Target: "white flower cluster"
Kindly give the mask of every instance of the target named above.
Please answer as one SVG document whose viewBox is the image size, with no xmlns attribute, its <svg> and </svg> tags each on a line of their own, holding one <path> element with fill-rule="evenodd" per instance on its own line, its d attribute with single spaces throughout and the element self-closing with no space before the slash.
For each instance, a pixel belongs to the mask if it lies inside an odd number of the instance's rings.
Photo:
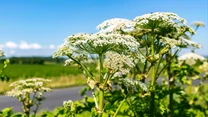
<svg viewBox="0 0 208 117">
<path fill-rule="evenodd" d="M 178 16 L 177 14 L 169 12 L 156 12 L 154 13 L 150 13 L 140 16 L 137 17 L 133 20 L 137 22 L 137 24 L 136 24 L 138 27 L 149 28 L 151 29 L 152 27 L 157 28 L 161 28 L 170 27 L 175 28 L 175 29 L 178 35 L 180 33 L 182 29 L 186 29 L 188 31 L 192 34 L 195 34 L 195 32 L 191 27 L 187 26 L 187 23 L 185 19 Z"/>
<path fill-rule="evenodd" d="M 147 91 L 148 91 L 148 89 L 145 83 L 141 82 L 141 81 L 130 78 L 123 78 L 125 79 L 120 79 L 127 89 L 132 92 L 136 92 L 138 89 L 138 85 L 142 90 Z"/>
<path fill-rule="evenodd" d="M 135 22 L 131 20 L 119 18 L 112 18 L 114 19 L 110 19 L 103 22 L 97 26 L 97 29 L 101 31 L 99 32 L 110 33 L 116 33 L 120 31 L 121 30 L 127 32 L 129 32 L 134 30 Z"/>
<path fill-rule="evenodd" d="M 130 69 L 130 68 L 134 67 L 134 63 L 131 61 L 133 61 L 129 56 L 125 55 L 117 54 L 119 53 L 109 51 L 108 53 L 107 51 L 106 55 L 105 53 L 106 57 L 104 60 L 104 67 L 113 72 L 114 74 L 115 72 L 114 77 L 119 77 L 128 73 L 129 73 Z"/>
<path fill-rule="evenodd" d="M 204 27 L 205 26 L 204 22 L 199 21 L 195 21 L 195 23 L 194 21 L 192 25 L 200 27 Z"/>
<path fill-rule="evenodd" d="M 167 22 L 169 24 L 174 25 L 176 24 L 175 21 L 181 21 L 179 22 L 185 25 L 187 24 L 186 20 L 178 16 L 177 14 L 169 12 L 154 12 L 156 13 L 151 13 L 145 14 L 141 16 L 136 17 L 134 20 L 136 21 L 141 25 L 145 25 L 149 23 L 149 21 L 158 21 Z"/>
<path fill-rule="evenodd" d="M 19 97 L 24 96 L 28 94 L 39 92 L 39 95 L 42 95 L 42 92 L 48 92 L 52 90 L 49 88 L 47 88 L 43 86 L 45 82 L 46 83 L 51 81 L 50 80 L 41 78 L 33 78 L 31 79 L 17 81 L 11 84 L 10 83 L 10 87 L 12 87 L 14 88 L 10 91 L 6 92 L 7 97 L 8 96 L 15 97 Z"/>
<path fill-rule="evenodd" d="M 70 65 L 73 61 L 72 59 L 67 59 L 66 61 L 65 59 L 65 63 L 64 66 Z"/>
<path fill-rule="evenodd" d="M 53 58 L 60 57 L 58 56 L 63 56 L 72 55 L 73 51 L 69 46 L 70 45 L 68 45 L 65 43 L 58 47 L 58 50 L 53 53 Z"/>
<path fill-rule="evenodd" d="M 186 29 L 187 30 L 191 33 L 195 33 L 193 29 L 188 26 L 187 27 L 187 23 L 185 19 L 178 16 L 177 14 L 168 12 L 157 12 L 153 13 L 149 13 L 141 16 L 138 16 L 132 20 L 125 19 L 119 18 L 115 18 L 107 20 L 97 26 L 97 30 L 98 29 L 101 31 L 99 32 L 112 33 L 119 33 L 121 29 L 124 32 L 130 32 L 134 30 L 142 29 L 146 27 L 146 28 L 151 29 L 152 27 L 157 28 L 163 28 L 168 26 L 169 27 L 174 27 L 178 33 L 180 32 L 182 28 Z"/>
<path fill-rule="evenodd" d="M 112 33 L 119 33 L 123 34 L 123 32 L 129 33 L 127 32 L 132 32 L 132 33 L 144 30 L 151 30 L 154 26 L 155 31 L 160 34 L 162 34 L 159 36 L 162 36 L 161 42 L 165 42 L 163 43 L 168 44 L 172 47 L 175 47 L 180 45 L 189 46 L 191 46 L 190 45 L 195 47 L 200 48 L 200 45 L 196 43 L 190 41 L 186 39 L 181 39 L 177 40 L 176 38 L 177 38 L 182 34 L 186 32 L 190 32 L 191 34 L 195 34 L 195 32 L 192 28 L 188 26 L 185 19 L 178 16 L 177 14 L 168 12 L 154 12 L 156 13 L 151 13 L 140 16 L 137 17 L 132 20 L 123 19 L 119 18 L 115 18 L 111 19 L 105 21 L 96 27 L 101 31 L 99 32 Z M 170 40 L 166 38 L 171 38 Z"/>
<path fill-rule="evenodd" d="M 166 37 L 164 37 L 160 39 L 160 43 L 161 42 L 166 45 L 170 45 L 171 48 L 175 48 L 177 46 L 181 44 L 180 41 Z"/>
<path fill-rule="evenodd" d="M 134 38 L 134 37 L 128 35 L 114 34 L 96 33 L 98 34 L 77 34 L 70 36 L 67 38 L 65 43 L 68 43 L 70 47 L 71 46 L 75 48 L 79 48 L 79 49 L 83 50 L 92 54 L 98 54 L 103 53 L 107 51 L 112 50 L 125 49 L 125 48 L 130 50 L 139 46 L 139 44 Z"/>
<path fill-rule="evenodd" d="M 1 49 L 0 47 L 0 57 L 3 56 L 4 56 L 4 54 L 2 50 Z"/>
<path fill-rule="evenodd" d="M 197 60 L 202 61 L 206 60 L 206 58 L 202 56 L 192 52 L 188 53 L 187 53 L 179 57 L 178 60 L 184 62 L 189 65 L 190 65 L 190 66 L 195 64 L 197 61 Z"/>
<path fill-rule="evenodd" d="M 189 47 L 201 48 L 201 45 L 197 43 L 187 39 L 180 37 L 179 40 L 168 38 L 170 37 L 164 37 L 160 39 L 160 43 L 161 42 L 166 45 L 170 45 L 171 48 L 174 48 L 178 46 L 183 46 L 188 47 L 191 46 Z"/>
<path fill-rule="evenodd" d="M 181 37 L 179 40 L 179 41 L 181 44 L 179 45 L 191 46 L 192 47 L 201 48 L 201 45 L 197 43 L 187 39 Z"/>
</svg>

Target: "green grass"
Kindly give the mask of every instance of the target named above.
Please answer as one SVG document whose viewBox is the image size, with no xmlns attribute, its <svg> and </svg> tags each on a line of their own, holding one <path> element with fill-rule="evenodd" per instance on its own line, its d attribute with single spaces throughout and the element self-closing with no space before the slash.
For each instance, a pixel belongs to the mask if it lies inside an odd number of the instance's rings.
<svg viewBox="0 0 208 117">
<path fill-rule="evenodd" d="M 8 75 L 12 81 L 16 79 L 23 78 L 23 79 L 25 78 L 40 77 L 47 78 L 63 76 L 73 75 L 77 75 L 83 72 L 75 66 L 64 66 L 60 64 L 54 64 L 38 65 L 20 64 L 9 64 L 7 68 L 5 70 L 4 74 Z M 4 66 L 1 63 L 0 67 Z"/>
<path fill-rule="evenodd" d="M 48 83 L 47 86 L 51 88 L 60 88 L 72 86 L 85 85 L 86 83 L 86 77 L 83 75 L 81 70 L 76 66 L 65 66 L 61 64 L 53 64 L 37 65 L 31 64 L 33 65 L 27 64 L 9 64 L 7 68 L 5 69 L 4 74 L 5 74 L 10 78 L 9 82 L 0 81 L 0 94 L 4 93 L 6 91 L 10 90 L 9 84 L 10 84 L 15 81 L 22 79 L 32 78 L 36 77 L 47 78 L 52 80 L 52 82 Z M 96 69 L 94 64 L 88 64 L 88 67 Z M 0 70 L 3 66 L 3 64 L 0 64 Z"/>
</svg>

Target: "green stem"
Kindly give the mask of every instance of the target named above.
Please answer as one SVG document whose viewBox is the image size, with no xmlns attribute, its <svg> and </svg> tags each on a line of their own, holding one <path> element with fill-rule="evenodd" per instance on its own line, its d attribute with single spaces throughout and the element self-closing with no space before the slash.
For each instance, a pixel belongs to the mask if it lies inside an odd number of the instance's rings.
<svg viewBox="0 0 208 117">
<path fill-rule="evenodd" d="M 154 92 L 155 88 L 154 90 L 155 82 L 155 66 L 153 64 L 152 69 L 152 79 L 151 84 L 153 89 L 152 89 Z"/>
<path fill-rule="evenodd" d="M 124 98 L 117 109 L 113 117 L 116 117 L 119 111 L 126 99 L 127 98 Z"/>
<path fill-rule="evenodd" d="M 158 76 L 159 77 L 157 74 L 158 74 L 159 68 L 162 61 L 161 61 L 163 57 L 163 55 L 161 55 L 159 59 L 159 61 L 156 68 L 155 76 L 156 80 Z"/>
<path fill-rule="evenodd" d="M 35 98 L 37 93 L 38 92 L 35 92 L 32 98 L 33 103 L 36 104 Z M 39 107 L 37 104 L 36 107 L 34 111 L 34 116 L 32 117 L 35 117 L 38 109 Z M 39 101 L 38 105 L 40 103 Z"/>
<path fill-rule="evenodd" d="M 147 64 L 148 66 L 147 60 L 146 58 L 144 65 L 143 72 L 143 74 L 146 74 Z M 148 48 L 146 46 L 146 56 L 148 56 Z M 142 79 L 142 82 L 145 83 L 145 79 Z"/>
<path fill-rule="evenodd" d="M 155 66 L 153 62 L 152 65 L 153 63 L 152 70 L 152 77 L 151 86 L 152 90 L 151 88 L 151 93 L 150 108 L 150 117 L 154 117 L 155 111 L 155 79 L 156 81 L 155 76 Z M 152 39 L 151 50 L 151 54 L 153 58 L 154 56 L 154 51 L 155 53 L 154 48 L 154 36 Z"/>
<path fill-rule="evenodd" d="M 26 116 L 27 116 L 26 109 L 27 111 L 26 107 L 25 103 L 27 103 L 23 100 L 25 100 L 25 97 L 19 97 L 21 98 L 22 106 L 23 104 L 22 108 L 25 115 Z"/>
<path fill-rule="evenodd" d="M 100 89 L 99 94 L 99 109 L 101 112 L 102 113 L 104 105 L 104 90 Z"/>
<path fill-rule="evenodd" d="M 40 101 L 39 100 L 37 104 L 36 102 L 36 107 L 34 111 L 34 117 L 36 117 L 37 112 L 40 105 L 41 105 Z"/>
<path fill-rule="evenodd" d="M 90 75 L 90 78 L 93 78 L 93 74 L 88 70 L 90 69 L 88 69 L 82 64 L 78 61 L 72 57 L 68 55 L 68 57 L 74 61 L 75 62 L 82 67 L 82 69 L 86 72 L 89 77 Z"/>
<path fill-rule="evenodd" d="M 106 86 L 108 81 L 110 77 L 108 73 L 107 76 L 107 77 L 104 82 L 103 87 L 104 89 L 105 87 Z"/>
<path fill-rule="evenodd" d="M 154 117 L 155 111 L 154 113 L 155 109 L 155 101 L 154 103 L 155 99 L 155 92 L 153 91 L 151 91 L 151 95 L 150 104 L 150 117 Z"/>
<path fill-rule="evenodd" d="M 192 95 L 192 81 L 193 81 L 191 77 L 190 79 L 190 83 L 188 87 L 188 91 L 189 95 Z"/>
<path fill-rule="evenodd" d="M 29 106 L 30 96 L 30 94 L 28 93 L 26 94 L 26 98 L 25 103 L 27 103 L 23 105 L 25 105 L 25 112 L 24 112 L 26 116 L 27 117 L 29 117 L 30 113 L 30 107 L 32 106 Z"/>
<path fill-rule="evenodd" d="M 152 88 L 151 93 L 150 106 L 150 117 L 154 117 L 154 112 L 155 114 L 154 110 L 155 112 L 155 66 L 153 66 L 152 69 L 152 80 L 151 84 Z"/>
<path fill-rule="evenodd" d="M 101 112 L 101 116 L 102 114 L 102 113 L 104 105 L 104 90 L 100 88 L 99 93 L 99 109 Z M 100 69 L 100 84 L 104 83 L 103 82 L 103 54 L 101 54 L 99 55 Z"/>
<path fill-rule="evenodd" d="M 169 92 L 170 90 L 169 99 L 169 105 L 168 105 L 170 112 L 169 113 L 169 117 L 173 117 L 173 111 L 174 113 L 173 106 L 173 92 L 172 91 L 174 84 L 173 74 L 171 72 L 171 49 L 166 55 L 167 70 L 169 82 Z"/>
<path fill-rule="evenodd" d="M 161 69 L 157 75 L 156 79 L 157 78 L 160 76 L 160 75 L 168 65 L 168 63 L 166 63 L 166 65 Z M 173 56 L 170 58 L 170 61 L 176 56 L 180 49 L 177 49 Z"/>
</svg>

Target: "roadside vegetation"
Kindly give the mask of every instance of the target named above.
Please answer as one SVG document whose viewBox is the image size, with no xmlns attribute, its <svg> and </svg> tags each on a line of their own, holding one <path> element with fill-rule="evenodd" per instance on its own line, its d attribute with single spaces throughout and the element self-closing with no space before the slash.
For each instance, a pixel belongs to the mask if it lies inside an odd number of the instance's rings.
<svg viewBox="0 0 208 117">
<path fill-rule="evenodd" d="M 41 86 L 37 88 L 42 89 L 42 83 L 35 84 L 25 83 L 28 80 L 21 81 L 21 85 L 13 89 L 12 97 L 18 97 L 26 94 L 27 98 L 26 101 L 30 102 L 26 109 L 23 103 L 23 113 L 13 113 L 11 108 L 2 109 L 1 115 L 4 117 L 10 116 L 17 117 L 21 116 L 26 117 L 33 116 L 44 117 L 81 117 L 85 116 L 92 117 L 204 117 L 208 116 L 208 88 L 206 83 L 208 76 L 208 60 L 204 57 L 195 53 L 195 50 L 201 48 L 200 44 L 193 41 L 192 38 L 195 35 L 198 28 L 205 26 L 203 22 L 195 22 L 192 26 L 188 25 L 185 19 L 174 13 L 166 12 L 155 12 L 138 16 L 131 20 L 127 19 L 114 18 L 105 21 L 97 26 L 98 32 L 94 34 L 82 33 L 74 34 L 66 38 L 65 42 L 53 54 L 53 58 L 64 57 L 68 57 L 65 61 L 65 66 L 70 66 L 67 71 L 70 73 L 71 69 L 73 75 L 80 75 L 74 74 L 79 72 L 73 72 L 75 66 L 85 77 L 85 81 L 88 86 L 80 92 L 84 99 L 76 101 L 67 100 L 63 102 L 63 107 L 59 107 L 52 111 L 43 111 L 38 114 L 28 111 L 34 102 L 30 100 L 30 94 L 37 91 L 36 86 Z M 180 51 L 187 48 L 191 51 L 179 57 Z M 51 65 L 46 65 L 50 71 L 58 74 L 56 67 L 54 72 Z M 40 65 L 33 71 L 32 75 L 38 75 Z M 51 74 L 43 69 L 44 77 L 50 77 Z M 92 91 L 92 98 L 85 95 L 86 91 Z M 4 69 L 5 74 L 13 73 L 11 68 L 8 73 Z M 194 85 L 193 82 L 197 80 L 199 83 Z M 29 87 L 29 91 L 24 89 L 24 87 Z M 24 90 L 18 90 L 20 86 Z M 159 78 L 162 82 L 158 83 Z M 20 91 L 16 93 L 13 90 Z M 18 100 L 21 102 L 26 100 Z"/>
</svg>

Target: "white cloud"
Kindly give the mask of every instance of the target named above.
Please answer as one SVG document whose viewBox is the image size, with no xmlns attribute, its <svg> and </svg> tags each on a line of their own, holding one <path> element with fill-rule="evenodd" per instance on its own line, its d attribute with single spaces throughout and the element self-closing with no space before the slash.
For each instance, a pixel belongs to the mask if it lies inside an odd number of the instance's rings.
<svg viewBox="0 0 208 117">
<path fill-rule="evenodd" d="M 42 47 L 42 46 L 36 43 L 34 43 L 30 44 L 24 41 L 21 41 L 19 45 L 19 48 L 22 49 L 41 49 Z"/>
<path fill-rule="evenodd" d="M 55 49 L 55 45 L 51 44 L 49 47 L 49 49 Z"/>
<path fill-rule="evenodd" d="M 30 45 L 32 49 L 41 49 L 42 47 L 42 46 L 36 43 L 34 43 Z"/>
<path fill-rule="evenodd" d="M 14 49 L 18 47 L 18 46 L 15 42 L 9 41 L 5 43 L 5 47 L 7 48 L 11 48 Z"/>
<path fill-rule="evenodd" d="M 56 44 L 42 45 L 38 44 L 40 43 L 29 43 L 23 40 L 23 41 L 16 42 L 18 43 L 12 41 L 8 41 L 4 43 L 2 43 L 0 44 L 0 48 L 4 49 L 4 54 L 5 52 L 6 56 L 51 56 L 54 50 L 54 49 L 58 48 L 54 45 Z"/>
<path fill-rule="evenodd" d="M 19 45 L 19 48 L 22 49 L 30 49 L 30 47 L 28 43 L 24 41 L 21 41 Z"/>
</svg>

